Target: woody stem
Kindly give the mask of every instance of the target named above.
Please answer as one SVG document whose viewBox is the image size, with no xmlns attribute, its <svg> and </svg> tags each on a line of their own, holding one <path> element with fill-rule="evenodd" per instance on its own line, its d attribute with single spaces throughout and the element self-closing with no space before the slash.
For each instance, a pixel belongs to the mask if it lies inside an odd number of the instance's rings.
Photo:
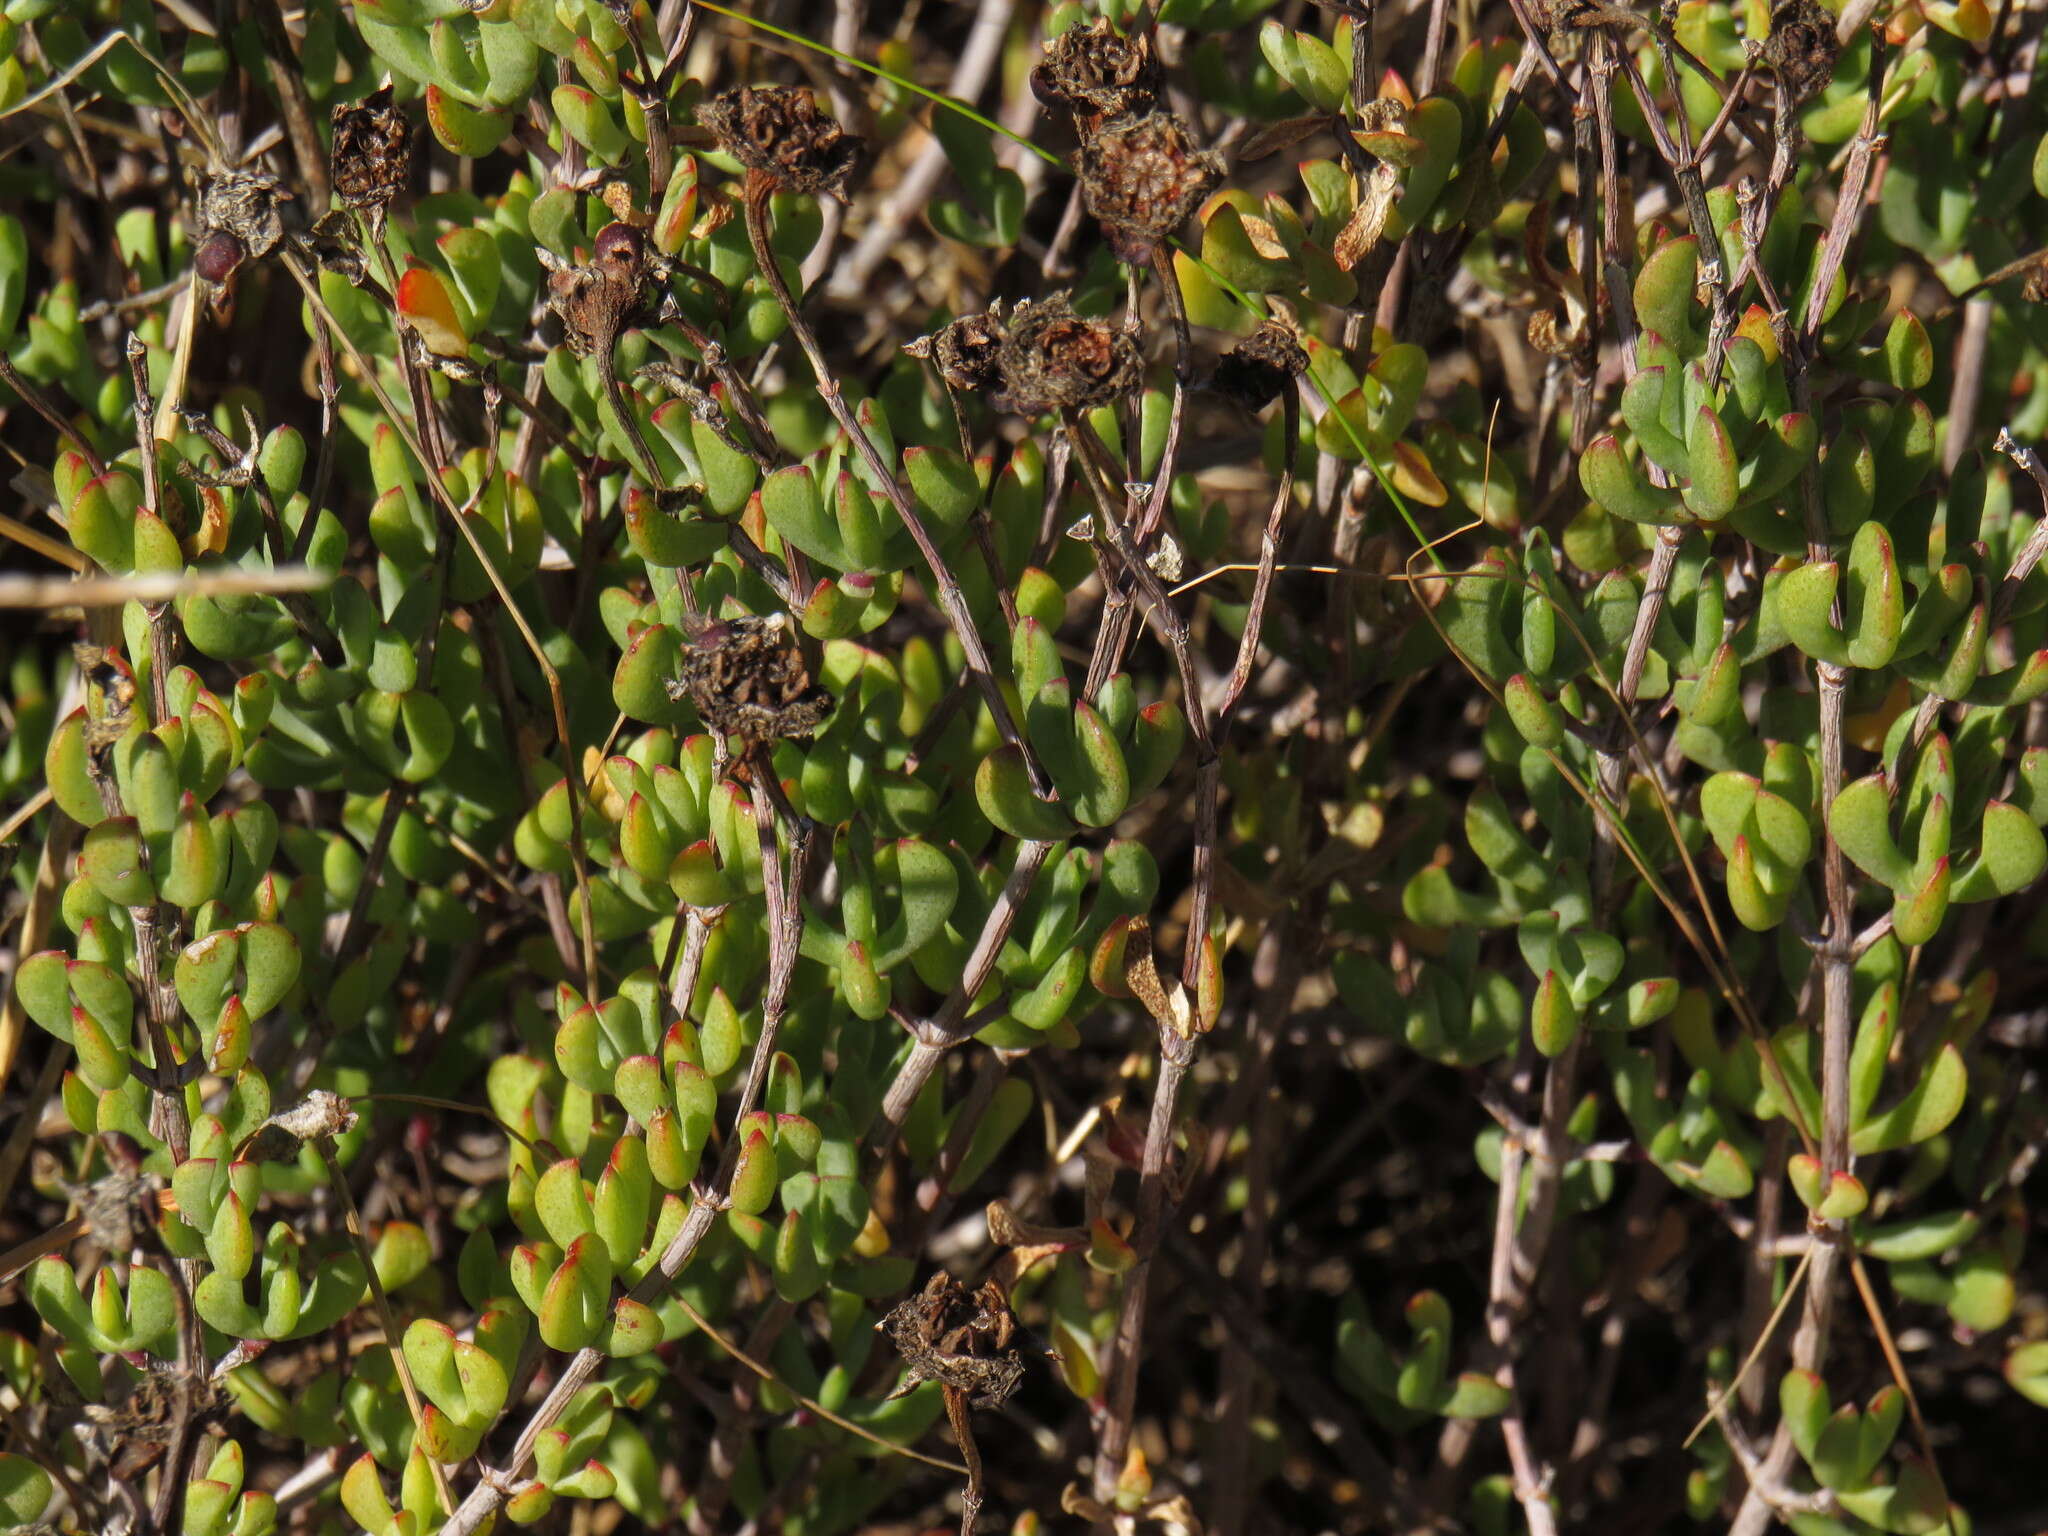
<svg viewBox="0 0 2048 1536">
<path fill-rule="evenodd" d="M 1005 743 L 1018 748 L 1036 794 L 1049 796 L 1050 783 L 1000 691 L 985 647 L 974 624 L 958 580 L 896 474 L 848 406 L 813 333 L 802 314 L 769 244 L 768 201 L 775 184 L 762 172 L 750 171 L 745 185 L 744 220 L 758 269 L 785 314 L 789 329 L 813 369 L 818 392 L 901 519 L 933 577 L 937 599 L 960 644 L 969 669 Z"/>
<path fill-rule="evenodd" d="M 960 1387 L 944 1383 L 942 1390 L 946 1411 L 964 1462 L 968 1468 L 968 1483 L 963 1491 L 960 1536 L 974 1536 L 983 1494 L 982 1464 L 972 1429 L 966 1392 Z"/>
</svg>

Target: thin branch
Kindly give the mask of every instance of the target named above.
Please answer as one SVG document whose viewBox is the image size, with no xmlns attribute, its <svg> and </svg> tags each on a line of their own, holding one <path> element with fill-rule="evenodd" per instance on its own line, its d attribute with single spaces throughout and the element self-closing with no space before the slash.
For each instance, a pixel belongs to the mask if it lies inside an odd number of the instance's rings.
<svg viewBox="0 0 2048 1536">
<path fill-rule="evenodd" d="M 805 819 L 783 820 L 777 796 L 768 792 L 769 814 L 756 809 L 768 919 L 770 952 L 761 1029 L 732 1123 L 736 1128 L 759 1103 L 786 1013 L 804 924 L 801 891 L 806 880 L 813 839 L 812 825 Z M 443 1527 L 440 1536 L 473 1536 L 502 1506 L 533 1453 L 535 1443 L 609 1358 L 595 1346 L 580 1350 L 565 1367 L 520 1434 L 503 1468 L 486 1472 Z M 698 1186 L 685 1221 L 654 1267 L 630 1292 L 631 1299 L 646 1304 L 663 1297 L 724 1209 L 741 1148 L 739 1136 L 729 1136 L 718 1168 L 709 1184 Z M 781 821 L 787 856 L 777 853 L 775 824 Z M 755 781 L 773 783 L 773 767 L 764 764 Z"/>
<path fill-rule="evenodd" d="M 901 519 L 933 577 L 937 599 L 961 647 L 969 669 L 1004 741 L 1016 747 L 1039 794 L 1048 794 L 1050 782 L 1022 734 L 999 687 L 988 656 L 957 579 L 896 474 L 848 406 L 812 330 L 791 292 L 770 245 L 767 218 L 772 182 L 761 173 L 750 170 L 744 202 L 745 221 L 758 268 L 784 312 L 791 332 L 812 368 L 818 393 Z"/>
<path fill-rule="evenodd" d="M 95 477 L 105 475 L 107 468 L 106 463 L 89 441 L 83 437 L 63 414 L 36 385 L 23 376 L 5 353 L 0 351 L 0 379 L 53 428 L 67 444 L 84 459 Z"/>
</svg>

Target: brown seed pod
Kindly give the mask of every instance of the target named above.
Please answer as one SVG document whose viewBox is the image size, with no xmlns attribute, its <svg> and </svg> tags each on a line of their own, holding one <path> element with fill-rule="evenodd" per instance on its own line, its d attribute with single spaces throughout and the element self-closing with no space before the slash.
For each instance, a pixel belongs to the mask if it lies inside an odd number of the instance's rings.
<svg viewBox="0 0 2048 1536">
<path fill-rule="evenodd" d="M 1046 105 L 1065 108 L 1083 124 L 1084 134 L 1095 123 L 1152 109 L 1164 80 L 1147 31 L 1125 36 L 1116 32 L 1105 17 L 1083 26 L 1074 27 L 1045 43 L 1041 62 L 1031 71 L 1030 82 L 1034 94 Z"/>
<path fill-rule="evenodd" d="M 194 254 L 193 267 L 198 276 L 207 283 L 217 286 L 226 284 L 246 258 L 247 251 L 240 239 L 228 230 L 214 230 L 203 239 Z"/>
<path fill-rule="evenodd" d="M 706 725 L 747 745 L 812 735 L 830 714 L 836 701 L 828 691 L 813 684 L 790 632 L 786 614 L 765 618 L 747 615 L 708 624 L 684 647 L 678 675 L 666 685 L 672 699 L 689 699 Z"/>
<path fill-rule="evenodd" d="M 1064 292 L 1036 302 L 1018 304 L 997 359 L 1003 387 L 998 404 L 1021 415 L 1034 415 L 1047 410 L 1090 409 L 1129 393 L 1140 377 L 1143 365 L 1131 338 L 1105 322 L 1078 317 Z"/>
<path fill-rule="evenodd" d="M 1804 102 L 1824 89 L 1831 82 L 1839 50 L 1835 16 L 1815 0 L 1787 0 L 1772 10 L 1770 31 L 1762 50 L 1762 62 L 1775 73 L 1793 102 Z"/>
<path fill-rule="evenodd" d="M 284 238 L 285 228 L 281 204 L 292 199 L 293 193 L 276 177 L 263 173 L 222 171 L 204 184 L 200 191 L 197 210 L 199 223 L 205 232 L 226 231 L 241 241 L 247 259 L 260 259 L 270 254 Z"/>
<path fill-rule="evenodd" d="M 1211 380 L 1212 388 L 1255 412 L 1287 390 L 1294 378 L 1307 371 L 1309 358 L 1294 327 L 1281 319 L 1269 319 L 1219 360 Z"/>
<path fill-rule="evenodd" d="M 391 87 L 385 86 L 358 103 L 336 105 L 332 115 L 333 134 L 330 161 L 331 176 L 336 195 L 344 205 L 353 208 L 387 207 L 405 188 L 410 178 L 413 129 L 402 110 L 393 105 Z"/>
<path fill-rule="evenodd" d="M 801 87 L 765 87 L 731 89 L 699 106 L 697 121 L 716 136 L 719 146 L 749 169 L 769 177 L 780 190 L 804 193 L 829 193 L 844 201 L 848 184 L 861 163 L 865 147 L 861 139 L 846 132 L 834 119 L 819 110 L 810 89 Z"/>
<path fill-rule="evenodd" d="M 959 317 L 925 338 L 906 347 L 913 357 L 930 358 L 946 382 L 957 391 L 984 392 L 997 388 L 1000 382 L 999 356 L 1008 331 L 999 299 L 986 312 Z"/>
<path fill-rule="evenodd" d="M 1162 111 L 1113 121 L 1085 140 L 1072 159 L 1087 209 L 1105 228 L 1111 247 L 1122 261 L 1138 263 L 1149 259 L 1154 249 L 1182 225 L 1225 174 L 1222 158 L 1197 146 L 1185 122 L 1174 113 Z"/>
<path fill-rule="evenodd" d="M 625 222 L 613 222 L 602 228 L 594 239 L 592 264 L 623 281 L 639 282 L 644 277 L 648 263 L 648 243 L 643 232 L 633 225 Z"/>
<path fill-rule="evenodd" d="M 998 1407 L 1013 1395 L 1023 1376 L 1022 1354 L 1011 1344 L 1017 1330 L 1015 1317 L 1000 1286 L 993 1279 L 972 1292 L 943 1269 L 932 1276 L 921 1292 L 901 1303 L 884 1318 L 881 1326 L 910 1368 L 902 1392 L 927 1379 L 969 1395 L 971 1405 L 978 1408 Z"/>
<path fill-rule="evenodd" d="M 612 223 L 597 234 L 590 264 L 553 271 L 548 278 L 549 305 L 563 320 L 566 344 L 580 357 L 609 352 L 624 329 L 653 319 L 653 306 L 649 292 L 648 246 L 644 236 L 630 224 Z"/>
</svg>

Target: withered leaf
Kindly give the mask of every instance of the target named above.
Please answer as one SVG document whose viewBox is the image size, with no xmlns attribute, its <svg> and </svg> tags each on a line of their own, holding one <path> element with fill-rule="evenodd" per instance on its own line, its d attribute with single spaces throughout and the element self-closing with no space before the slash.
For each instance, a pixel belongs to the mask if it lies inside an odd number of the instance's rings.
<svg viewBox="0 0 2048 1536">
<path fill-rule="evenodd" d="M 1383 162 L 1375 165 L 1367 177 L 1359 203 L 1333 243 L 1332 256 L 1339 268 L 1348 272 L 1373 249 L 1381 237 L 1398 188 L 1398 171 L 1390 164 Z"/>
<path fill-rule="evenodd" d="M 1256 131 L 1241 142 L 1236 151 L 1237 158 L 1242 161 L 1256 161 L 1306 140 L 1329 127 L 1329 118 L 1321 113 L 1271 123 Z"/>
</svg>

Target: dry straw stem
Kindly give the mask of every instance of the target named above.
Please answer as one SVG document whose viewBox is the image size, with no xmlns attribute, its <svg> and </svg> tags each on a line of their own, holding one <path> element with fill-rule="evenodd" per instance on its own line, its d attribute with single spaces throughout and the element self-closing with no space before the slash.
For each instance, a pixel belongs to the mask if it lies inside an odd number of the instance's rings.
<svg viewBox="0 0 2048 1536">
<path fill-rule="evenodd" d="M 90 574 L 92 562 L 68 545 L 35 528 L 8 516 L 0 515 L 0 538 L 5 538 L 77 574 Z"/>
<path fill-rule="evenodd" d="M 302 567 L 291 566 L 265 571 L 227 570 L 178 573 L 156 572 L 117 577 L 106 575 L 78 577 L 0 574 L 0 609 L 49 609 L 76 606 L 113 606 L 132 600 L 152 605 L 182 596 L 255 593 L 274 594 L 316 591 L 331 585 L 331 576 Z"/>
<path fill-rule="evenodd" d="M 1798 1263 L 1784 1287 L 1783 1292 L 1738 1370 L 1725 1387 L 1713 1396 L 1706 1411 L 1682 1443 L 1688 1449 L 1710 1423 L 1719 1421 L 1764 1353 L 1782 1318 L 1798 1294 L 1812 1257 L 1813 1247 L 1809 1244 L 1803 1249 Z"/>
<path fill-rule="evenodd" d="M 5 353 L 0 351 L 0 380 L 52 428 L 72 451 L 79 453 L 95 476 L 106 473 L 106 464 L 95 448 L 80 435 L 72 424 L 35 384 L 23 376 Z M 61 554 L 53 558 L 66 559 Z M 0 113 L 0 119 L 9 114 Z"/>
</svg>

